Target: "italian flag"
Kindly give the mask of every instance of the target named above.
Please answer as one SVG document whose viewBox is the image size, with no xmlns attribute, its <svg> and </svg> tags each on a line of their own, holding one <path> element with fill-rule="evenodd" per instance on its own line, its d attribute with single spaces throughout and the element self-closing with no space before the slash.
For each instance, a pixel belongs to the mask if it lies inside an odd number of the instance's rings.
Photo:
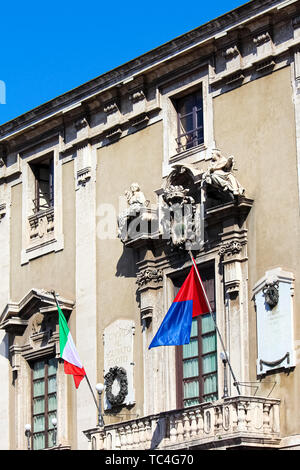
<svg viewBox="0 0 300 470">
<path fill-rule="evenodd" d="M 74 376 L 75 387 L 78 388 L 81 381 L 86 374 L 79 357 L 72 337 L 65 317 L 61 309 L 57 303 L 57 305 L 59 316 L 59 332 L 60 352 L 60 356 L 64 361 L 64 370 L 66 374 L 70 374 Z"/>
</svg>

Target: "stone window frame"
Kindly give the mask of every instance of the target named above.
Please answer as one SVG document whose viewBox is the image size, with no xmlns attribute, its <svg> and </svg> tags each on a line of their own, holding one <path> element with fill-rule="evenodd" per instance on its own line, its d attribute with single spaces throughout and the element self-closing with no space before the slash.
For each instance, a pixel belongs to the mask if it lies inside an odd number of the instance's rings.
<svg viewBox="0 0 300 470">
<path fill-rule="evenodd" d="M 182 77 L 178 77 L 163 84 L 160 88 L 163 123 L 163 177 L 168 175 L 172 165 L 179 162 L 189 164 L 211 159 L 211 150 L 215 147 L 213 123 L 213 99 L 212 95 L 209 91 L 209 65 L 208 63 Z M 195 91 L 202 87 L 203 109 L 204 143 L 178 153 L 176 149 L 177 145 L 176 140 L 177 136 L 177 112 L 175 104 L 178 99 Z"/>
<path fill-rule="evenodd" d="M 33 401 L 32 378 L 32 365 L 34 361 L 45 360 L 51 358 L 57 358 L 57 363 L 56 380 L 57 384 L 56 411 L 58 423 L 56 441 L 58 446 L 62 439 L 64 442 L 67 431 L 67 418 L 65 410 L 67 402 L 67 389 L 66 376 L 64 372 L 63 361 L 59 356 L 58 345 L 59 340 L 58 335 L 54 334 L 53 339 L 53 343 L 46 347 L 42 347 L 35 349 L 31 348 L 28 344 L 21 347 L 21 351 L 18 369 L 18 391 L 16 394 L 16 400 L 21 400 L 23 412 L 22 417 L 22 423 L 18 427 L 19 443 L 23 442 L 22 447 L 25 448 L 24 431 L 25 422 L 31 424 L 31 433 L 30 437 L 31 447 L 33 450 Z"/>
<path fill-rule="evenodd" d="M 22 170 L 22 239 L 21 264 L 26 264 L 31 260 L 49 253 L 59 251 L 64 248 L 62 194 L 62 163 L 59 157 L 59 149 L 55 146 L 51 146 L 45 150 L 43 149 L 39 151 L 33 152 L 27 157 L 24 151 L 24 156 L 20 155 Z M 42 212 L 47 218 L 48 223 L 52 225 L 53 237 L 49 237 L 46 242 L 37 240 L 34 244 L 31 241 L 30 236 L 31 224 L 38 223 L 38 216 L 36 221 L 31 220 L 34 215 L 33 208 L 33 202 L 35 191 L 35 177 L 32 169 L 32 165 L 44 160 L 47 156 L 52 156 L 53 160 L 54 186 L 53 190 L 54 196 L 54 206 Z"/>
<path fill-rule="evenodd" d="M 40 449 L 45 449 L 50 448 L 55 446 L 49 445 L 49 432 L 53 431 L 53 426 L 50 426 L 49 419 L 49 414 L 55 412 L 55 418 L 57 419 L 58 406 L 57 397 L 57 392 L 58 370 L 59 363 L 58 358 L 56 358 L 54 354 L 52 355 L 36 358 L 28 364 L 31 368 L 31 431 L 31 448 L 34 449 L 34 435 L 40 433 L 34 429 L 34 417 L 38 415 L 44 415 L 45 424 L 44 431 L 39 431 L 44 434 L 45 442 L 45 447 Z M 39 395 L 39 398 L 43 397 L 44 401 L 44 411 L 39 413 L 34 413 L 34 382 L 39 379 L 34 379 L 34 364 L 42 361 L 44 364 L 44 375 L 43 377 L 45 385 L 43 394 Z M 55 373 L 56 389 L 55 393 L 56 397 L 56 406 L 55 410 L 49 411 L 49 398 L 50 394 L 48 389 L 49 367 L 49 360 L 55 359 L 57 364 Z"/>
<path fill-rule="evenodd" d="M 219 272 L 219 256 L 216 250 L 215 252 L 202 256 L 196 260 L 197 265 L 200 269 L 204 265 L 210 265 L 214 267 L 215 275 L 215 298 L 216 320 L 218 328 L 224 340 L 226 336 L 226 326 L 223 276 Z M 174 299 L 174 288 L 172 278 L 190 270 L 192 263 L 189 261 L 177 269 L 169 267 L 164 272 L 163 290 L 164 308 L 164 312 L 166 313 Z M 178 404 L 177 401 L 176 389 L 177 379 L 176 354 L 176 348 L 168 348 L 168 354 L 170 381 L 172 385 L 172 391 L 168 399 L 170 408 L 176 408 Z M 219 396 L 218 400 L 222 396 L 224 381 L 224 375 L 223 364 L 219 352 L 221 352 L 219 338 L 217 336 L 217 387 Z"/>
</svg>

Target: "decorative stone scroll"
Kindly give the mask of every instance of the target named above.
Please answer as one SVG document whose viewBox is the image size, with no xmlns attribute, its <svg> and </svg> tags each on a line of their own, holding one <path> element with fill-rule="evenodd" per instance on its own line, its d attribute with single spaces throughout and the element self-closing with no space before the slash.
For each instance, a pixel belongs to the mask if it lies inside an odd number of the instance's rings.
<svg viewBox="0 0 300 470">
<path fill-rule="evenodd" d="M 280 267 L 266 272 L 265 276 L 255 285 L 253 298 L 255 302 L 257 321 L 257 343 L 258 347 L 257 368 L 257 375 L 263 375 L 269 372 L 282 369 L 289 369 L 295 365 L 293 318 L 293 274 L 282 270 Z"/>
<path fill-rule="evenodd" d="M 149 283 L 150 282 L 159 283 L 163 278 L 163 274 L 161 269 L 157 269 L 153 268 L 153 269 L 148 268 L 143 271 L 139 272 L 137 275 L 137 284 L 141 287 Z"/>
<path fill-rule="evenodd" d="M 242 246 L 240 242 L 234 240 L 224 243 L 219 249 L 219 255 L 221 256 L 225 256 L 223 255 L 227 254 L 231 255 L 239 253 L 242 249 Z"/>
<path fill-rule="evenodd" d="M 133 369 L 134 365 L 133 352 L 133 348 L 135 325 L 132 320 L 124 320 L 118 319 L 105 328 L 103 336 L 104 342 L 104 371 L 105 385 L 109 388 L 105 392 L 104 409 L 109 409 L 114 406 L 127 405 L 131 405 L 135 403 L 135 396 L 133 380 Z"/>
</svg>

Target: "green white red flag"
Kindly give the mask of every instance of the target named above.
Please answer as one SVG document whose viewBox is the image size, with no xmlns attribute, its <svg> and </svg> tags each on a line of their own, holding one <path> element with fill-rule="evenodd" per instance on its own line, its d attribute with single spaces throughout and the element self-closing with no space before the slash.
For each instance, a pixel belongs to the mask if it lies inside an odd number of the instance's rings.
<svg viewBox="0 0 300 470">
<path fill-rule="evenodd" d="M 59 332 L 60 352 L 60 356 L 64 361 L 64 370 L 66 374 L 73 375 L 74 381 L 77 389 L 82 379 L 85 377 L 86 373 L 82 365 L 72 337 L 65 317 L 59 305 L 57 305 L 59 316 Z"/>
</svg>

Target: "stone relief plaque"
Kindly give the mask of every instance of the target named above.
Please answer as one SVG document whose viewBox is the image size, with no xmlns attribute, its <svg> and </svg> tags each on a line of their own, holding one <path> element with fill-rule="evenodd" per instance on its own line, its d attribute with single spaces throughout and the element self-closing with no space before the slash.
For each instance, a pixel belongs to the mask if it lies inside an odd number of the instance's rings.
<svg viewBox="0 0 300 470">
<path fill-rule="evenodd" d="M 135 403 L 135 397 L 133 381 L 133 366 L 134 368 L 133 355 L 135 324 L 133 320 L 120 320 L 115 321 L 105 328 L 103 336 L 104 340 L 104 370 L 105 384 L 107 388 L 107 392 L 105 392 L 104 407 L 105 410 L 112 408 L 115 404 L 124 405 L 130 405 Z M 109 401 L 107 397 L 114 397 L 114 400 Z M 127 392 L 125 397 L 124 390 Z"/>
<path fill-rule="evenodd" d="M 288 369 L 295 366 L 294 355 L 293 307 L 293 277 L 291 273 L 284 272 L 279 268 L 266 272 L 266 276 L 257 283 L 254 289 L 254 298 L 256 307 L 257 323 L 257 375 L 259 376 L 271 371 L 282 369 Z"/>
</svg>

